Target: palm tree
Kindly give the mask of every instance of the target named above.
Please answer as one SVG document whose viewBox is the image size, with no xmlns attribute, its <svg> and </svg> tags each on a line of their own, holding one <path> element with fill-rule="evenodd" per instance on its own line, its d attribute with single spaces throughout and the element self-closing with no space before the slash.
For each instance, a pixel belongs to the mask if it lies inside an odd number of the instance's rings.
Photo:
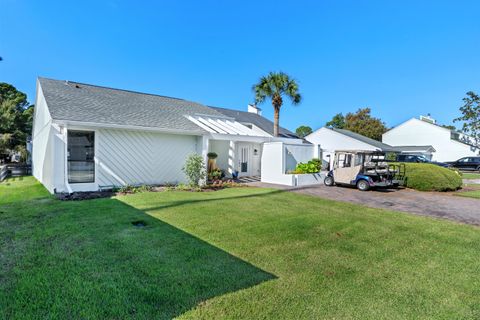
<svg viewBox="0 0 480 320">
<path fill-rule="evenodd" d="M 301 95 L 300 95 L 297 82 L 288 75 L 282 72 L 271 72 L 266 76 L 261 77 L 258 83 L 252 87 L 255 94 L 255 103 L 263 103 L 267 98 L 271 99 L 274 110 L 274 136 L 279 136 L 279 121 L 280 109 L 283 103 L 283 96 L 289 97 L 293 105 L 299 104 L 301 100 Z"/>
</svg>

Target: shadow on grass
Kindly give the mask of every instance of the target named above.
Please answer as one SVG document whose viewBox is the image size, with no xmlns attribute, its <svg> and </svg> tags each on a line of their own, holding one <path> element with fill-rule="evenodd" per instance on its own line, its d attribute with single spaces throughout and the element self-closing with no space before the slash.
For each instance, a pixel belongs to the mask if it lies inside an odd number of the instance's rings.
<svg viewBox="0 0 480 320">
<path fill-rule="evenodd" d="M 149 254 L 154 255 L 144 258 L 150 262 L 146 265 L 156 264 L 158 274 L 147 280 L 153 288 L 158 288 L 152 291 L 153 295 L 147 298 L 155 305 L 161 317 L 170 318 L 176 317 L 193 308 L 201 302 L 214 297 L 254 286 L 268 280 L 276 279 L 274 275 L 260 269 L 255 266 L 232 255 L 227 252 L 173 226 L 155 218 L 141 211 L 122 202 L 121 206 L 128 206 L 131 213 L 135 215 L 135 219 L 130 222 L 129 228 L 134 228 L 133 232 L 142 234 L 140 237 L 142 242 L 154 244 Z M 145 270 L 138 270 L 143 276 Z"/>
<path fill-rule="evenodd" d="M 43 209 L 40 202 L 35 208 L 38 218 L 33 225 L 30 218 L 25 220 L 20 233 L 29 231 L 22 238 L 25 242 L 21 246 L 26 248 L 21 255 L 7 249 L 5 255 L 15 257 L 17 272 L 10 270 L 0 270 L 10 283 L 1 285 L 0 301 L 4 300 L 7 306 L 0 314 L 9 317 L 43 318 L 47 315 L 60 318 L 125 318 L 170 319 L 180 315 L 211 298 L 251 287 L 277 277 L 233 255 L 117 199 L 98 199 L 90 201 L 68 202 L 56 202 L 54 211 L 51 204 Z"/>
<path fill-rule="evenodd" d="M 276 194 L 283 193 L 287 190 L 273 190 L 271 191 L 245 195 L 237 196 L 231 196 L 215 198 L 205 199 L 194 199 L 175 201 L 171 201 L 167 203 L 157 206 L 142 208 L 142 210 L 147 211 L 151 211 L 172 208 L 187 205 L 200 203 L 204 203 L 220 201 L 225 200 L 231 200 L 240 201 L 251 198 L 256 198 Z"/>
</svg>

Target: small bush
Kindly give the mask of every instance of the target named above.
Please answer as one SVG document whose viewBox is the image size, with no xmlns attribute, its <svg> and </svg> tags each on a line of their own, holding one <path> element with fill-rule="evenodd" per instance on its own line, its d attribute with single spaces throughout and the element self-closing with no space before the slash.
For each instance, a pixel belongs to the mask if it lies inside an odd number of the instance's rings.
<svg viewBox="0 0 480 320">
<path fill-rule="evenodd" d="M 207 157 L 210 159 L 216 159 L 218 156 L 218 154 L 214 152 L 209 152 L 208 154 L 207 152 Z"/>
<path fill-rule="evenodd" d="M 320 159 L 314 159 L 311 160 L 307 163 L 298 163 L 293 173 L 300 174 L 314 173 L 318 173 L 321 169 L 322 163 Z"/>
<path fill-rule="evenodd" d="M 129 194 L 133 193 L 148 192 L 153 191 L 153 187 L 148 185 L 132 186 L 134 185 L 125 185 L 113 191 L 116 191 L 120 193 Z"/>
<path fill-rule="evenodd" d="M 213 181 L 221 179 L 225 176 L 224 172 L 221 169 L 217 168 L 215 169 L 214 169 L 209 173 L 208 174 L 208 179 L 211 181 Z"/>
<path fill-rule="evenodd" d="M 189 182 L 190 186 L 194 187 L 198 187 L 206 178 L 206 172 L 205 163 L 202 156 L 197 154 L 192 154 L 187 157 L 184 167 L 182 169 L 186 175 Z"/>
<path fill-rule="evenodd" d="M 406 167 L 406 187 L 422 191 L 453 191 L 461 188 L 462 184 L 462 178 L 456 171 L 441 167 L 436 165 L 423 163 L 405 163 Z"/>
</svg>

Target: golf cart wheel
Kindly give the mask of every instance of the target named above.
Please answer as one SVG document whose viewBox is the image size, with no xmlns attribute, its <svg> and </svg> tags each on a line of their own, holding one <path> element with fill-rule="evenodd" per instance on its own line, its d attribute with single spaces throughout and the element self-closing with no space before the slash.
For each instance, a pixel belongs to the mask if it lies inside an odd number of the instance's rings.
<svg viewBox="0 0 480 320">
<path fill-rule="evenodd" d="M 332 186 L 334 185 L 334 181 L 333 177 L 327 176 L 324 180 L 324 184 L 327 186 Z"/>
<path fill-rule="evenodd" d="M 367 191 L 371 188 L 370 187 L 369 183 L 365 180 L 362 179 L 357 182 L 357 188 L 361 191 Z"/>
</svg>

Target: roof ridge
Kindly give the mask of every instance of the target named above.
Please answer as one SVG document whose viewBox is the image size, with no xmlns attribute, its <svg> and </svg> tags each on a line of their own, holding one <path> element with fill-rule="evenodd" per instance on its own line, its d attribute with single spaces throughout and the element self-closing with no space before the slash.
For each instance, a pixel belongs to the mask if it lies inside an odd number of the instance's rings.
<svg viewBox="0 0 480 320">
<path fill-rule="evenodd" d="M 345 131 L 352 134 L 356 136 L 358 136 L 371 141 L 377 143 L 390 147 L 395 147 L 378 140 L 368 137 L 358 133 L 352 131 L 347 129 L 329 128 L 330 129 L 334 131 L 339 133 L 344 134 L 346 134 L 341 131 Z"/>
<path fill-rule="evenodd" d="M 195 103 L 206 107 L 211 107 L 201 103 L 193 101 L 175 97 L 157 94 L 138 91 L 125 89 L 111 87 L 92 84 L 80 82 L 69 80 L 61 80 L 44 77 L 38 76 L 38 79 L 44 79 L 52 81 L 61 82 L 66 82 L 81 85 L 99 88 L 107 89 L 111 90 L 127 92 L 132 93 L 146 95 L 155 96 L 159 97 L 166 98 L 183 101 Z"/>
<path fill-rule="evenodd" d="M 245 113 L 254 114 L 256 113 L 253 113 L 246 111 L 236 109 L 232 109 L 223 107 L 220 107 L 208 105 L 206 106 L 212 108 L 216 109 L 220 109 L 224 110 L 240 112 Z M 255 114 L 259 116 L 261 115 Z"/>
</svg>

